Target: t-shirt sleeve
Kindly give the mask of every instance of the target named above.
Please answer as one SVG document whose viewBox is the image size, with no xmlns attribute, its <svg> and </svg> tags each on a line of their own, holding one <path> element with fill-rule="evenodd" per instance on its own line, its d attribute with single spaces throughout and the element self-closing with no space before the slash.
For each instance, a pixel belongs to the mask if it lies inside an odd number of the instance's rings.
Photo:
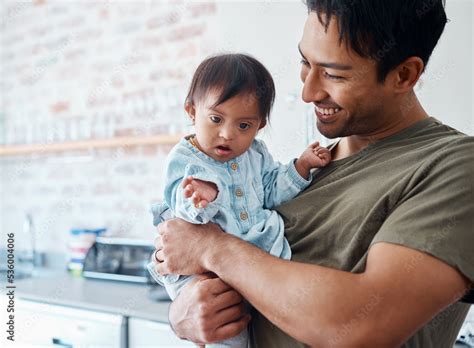
<svg viewBox="0 0 474 348">
<path fill-rule="evenodd" d="M 465 277 L 474 282 L 474 168 L 474 137 L 463 137 L 454 141 L 442 150 L 422 161 L 402 194 L 398 203 L 383 224 L 371 244 L 379 242 L 386 242 L 398 244 L 425 252 L 443 261 L 459 270 Z"/>
</svg>

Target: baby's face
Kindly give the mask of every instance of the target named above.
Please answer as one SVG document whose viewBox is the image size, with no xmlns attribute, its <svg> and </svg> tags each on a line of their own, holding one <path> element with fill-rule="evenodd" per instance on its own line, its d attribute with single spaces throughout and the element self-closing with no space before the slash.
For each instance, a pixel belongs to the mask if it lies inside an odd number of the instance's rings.
<svg viewBox="0 0 474 348">
<path fill-rule="evenodd" d="M 194 120 L 197 144 L 201 151 L 217 161 L 224 162 L 228 161 L 242 154 L 247 151 L 255 137 L 259 129 L 265 125 L 260 116 L 260 112 L 257 98 L 252 95 L 238 95 L 213 108 L 212 106 L 217 100 L 217 94 L 211 93 L 196 105 L 187 107 L 187 112 Z"/>
</svg>

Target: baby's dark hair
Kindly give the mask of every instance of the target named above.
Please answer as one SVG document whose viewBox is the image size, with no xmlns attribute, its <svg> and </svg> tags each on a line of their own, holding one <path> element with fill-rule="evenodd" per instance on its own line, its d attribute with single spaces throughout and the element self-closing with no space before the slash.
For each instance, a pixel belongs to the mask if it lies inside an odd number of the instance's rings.
<svg viewBox="0 0 474 348">
<path fill-rule="evenodd" d="M 194 105 L 205 97 L 210 92 L 216 92 L 220 95 L 212 108 L 240 94 L 248 94 L 254 96 L 258 103 L 261 118 L 264 123 L 268 121 L 275 97 L 275 88 L 273 80 L 269 72 L 259 61 L 252 57 L 244 54 L 223 54 L 210 57 L 204 60 L 198 67 L 193 77 L 185 103 Z"/>
</svg>

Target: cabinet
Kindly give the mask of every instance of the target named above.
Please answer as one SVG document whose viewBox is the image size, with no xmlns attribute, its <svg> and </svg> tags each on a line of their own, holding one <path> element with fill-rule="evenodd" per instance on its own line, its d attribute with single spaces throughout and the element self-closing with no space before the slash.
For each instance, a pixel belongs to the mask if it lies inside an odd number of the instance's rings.
<svg viewBox="0 0 474 348">
<path fill-rule="evenodd" d="M 15 345 L 23 347 L 31 346 L 52 347 L 84 347 L 88 346 L 101 347 L 115 347 L 126 348 L 127 323 L 125 318 L 120 315 L 99 312 L 55 305 L 20 299 L 16 302 L 15 313 Z"/>
<path fill-rule="evenodd" d="M 132 348 L 159 347 L 171 347 L 175 348 L 182 347 L 195 347 L 195 345 L 189 342 L 178 339 L 174 334 L 168 324 L 161 323 L 135 318 L 129 318 L 129 347 Z"/>
<path fill-rule="evenodd" d="M 15 309 L 15 342 L 7 343 L 7 347 L 60 347 L 75 348 L 84 347 L 143 348 L 152 347 L 163 348 L 196 347 L 192 343 L 178 339 L 174 334 L 168 324 L 132 317 L 127 317 L 117 314 L 112 314 L 27 300 L 22 298 L 16 300 Z"/>
</svg>

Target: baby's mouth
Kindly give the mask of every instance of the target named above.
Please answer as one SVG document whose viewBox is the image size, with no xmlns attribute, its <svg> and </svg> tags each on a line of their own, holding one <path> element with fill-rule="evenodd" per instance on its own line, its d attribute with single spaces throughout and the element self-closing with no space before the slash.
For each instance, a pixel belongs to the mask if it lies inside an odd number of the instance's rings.
<svg viewBox="0 0 474 348">
<path fill-rule="evenodd" d="M 224 145 L 220 145 L 216 147 L 218 154 L 223 155 L 227 155 L 231 153 L 233 151 L 230 148 L 230 147 Z"/>
</svg>

